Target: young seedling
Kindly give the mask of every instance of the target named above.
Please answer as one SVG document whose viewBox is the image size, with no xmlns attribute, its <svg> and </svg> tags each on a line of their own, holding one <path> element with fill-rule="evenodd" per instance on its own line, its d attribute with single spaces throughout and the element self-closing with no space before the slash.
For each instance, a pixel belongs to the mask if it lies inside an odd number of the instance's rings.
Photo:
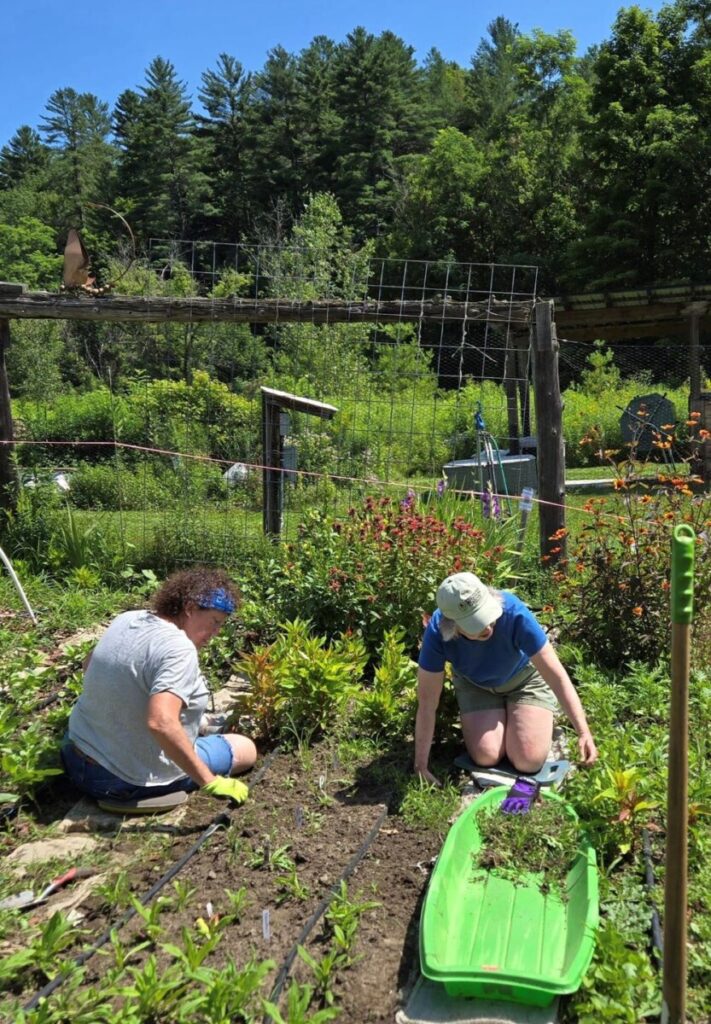
<svg viewBox="0 0 711 1024">
<path fill-rule="evenodd" d="M 192 886 L 188 883 L 176 878 L 173 882 L 173 887 L 175 894 L 175 910 L 180 911 L 185 910 L 188 904 L 197 893 L 196 887 Z"/>
<path fill-rule="evenodd" d="M 136 897 L 132 895 L 130 901 L 136 912 L 144 923 L 144 932 L 148 939 L 155 945 L 165 930 L 159 921 L 160 914 L 172 905 L 169 898 L 159 896 L 147 907 L 142 904 Z"/>
<path fill-rule="evenodd" d="M 286 844 L 273 848 L 271 837 L 265 836 L 262 845 L 255 850 L 252 856 L 247 862 L 248 867 L 256 869 L 265 868 L 270 871 L 278 870 L 289 871 L 295 867 L 294 863 L 287 853 L 291 844 Z"/>
<path fill-rule="evenodd" d="M 293 979 L 287 994 L 286 1016 L 283 1016 L 276 1004 L 267 1000 L 263 1002 L 264 1010 L 275 1024 L 322 1024 L 335 1019 L 340 1015 L 340 1010 L 333 1007 L 324 1007 L 313 1013 L 308 1012 L 314 993 L 312 986 L 308 985 L 301 985 Z"/>
<path fill-rule="evenodd" d="M 303 901 L 309 898 L 310 894 L 309 888 L 301 883 L 298 877 L 295 866 L 286 874 L 278 876 L 276 880 L 279 887 L 279 894 L 277 898 L 277 903 L 280 904 L 289 899 L 297 901 Z"/>
</svg>

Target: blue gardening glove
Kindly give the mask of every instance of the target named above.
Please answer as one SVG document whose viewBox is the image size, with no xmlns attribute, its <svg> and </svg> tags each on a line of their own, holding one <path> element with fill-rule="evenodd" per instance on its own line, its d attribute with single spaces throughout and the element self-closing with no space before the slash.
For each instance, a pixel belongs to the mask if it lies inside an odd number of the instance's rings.
<svg viewBox="0 0 711 1024">
<path fill-rule="evenodd" d="M 500 806 L 501 812 L 511 814 L 525 814 L 530 810 L 540 791 L 540 784 L 528 778 L 518 777 Z"/>
<path fill-rule="evenodd" d="M 249 790 L 246 784 L 235 778 L 221 776 L 217 776 L 213 781 L 202 787 L 203 791 L 214 797 L 231 801 L 234 804 L 240 804 L 246 801 L 249 794 Z"/>
</svg>

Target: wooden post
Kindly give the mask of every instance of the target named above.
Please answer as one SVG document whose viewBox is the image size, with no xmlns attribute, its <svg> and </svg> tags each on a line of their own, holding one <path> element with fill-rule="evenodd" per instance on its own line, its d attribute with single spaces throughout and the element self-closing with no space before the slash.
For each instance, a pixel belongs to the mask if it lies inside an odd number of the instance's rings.
<svg viewBox="0 0 711 1024">
<path fill-rule="evenodd" d="M 506 346 L 503 383 L 507 401 L 508 437 L 507 447 L 511 455 L 518 455 L 520 450 L 519 441 L 520 434 L 518 408 L 518 392 L 516 378 L 516 353 L 513 332 L 507 329 L 506 336 Z"/>
<path fill-rule="evenodd" d="M 683 311 L 688 316 L 689 332 L 689 358 L 688 363 L 690 383 L 690 397 L 692 403 L 698 400 L 701 390 L 701 385 L 699 345 L 699 323 L 701 316 L 707 312 L 708 304 L 704 302 L 692 302 Z"/>
<path fill-rule="evenodd" d="M 550 541 L 551 537 L 565 528 L 565 466 L 562 430 L 562 405 L 558 368 L 558 344 L 553 316 L 553 300 L 539 300 L 536 304 L 536 343 L 534 347 L 534 384 L 537 422 L 538 487 L 541 503 L 539 507 L 540 543 L 541 556 L 548 556 L 548 564 L 555 563 L 566 557 L 566 538 Z"/>
<path fill-rule="evenodd" d="M 17 475 L 14 462 L 14 435 L 9 386 L 6 365 L 5 354 L 10 342 L 10 328 L 8 319 L 0 319 L 0 441 L 4 442 L 0 446 L 0 508 L 10 510 L 15 508 L 17 500 Z"/>
<path fill-rule="evenodd" d="M 281 426 L 281 414 L 285 409 L 317 416 L 324 419 L 331 419 L 339 409 L 332 405 L 289 393 L 262 386 L 262 427 L 263 449 L 263 528 L 266 535 L 276 537 L 280 536 L 282 525 L 284 465 L 283 464 L 283 438 Z"/>
<path fill-rule="evenodd" d="M 265 535 L 278 537 L 281 531 L 282 519 L 281 496 L 281 453 L 280 410 L 279 405 L 263 392 L 262 397 L 263 472 L 263 528 Z"/>
<path fill-rule="evenodd" d="M 514 335 L 514 343 L 516 351 L 516 372 L 519 396 L 519 400 L 522 436 L 531 437 L 531 415 L 529 389 L 529 375 L 528 354 L 532 340 L 530 328 L 526 334 L 519 332 Z"/>
</svg>

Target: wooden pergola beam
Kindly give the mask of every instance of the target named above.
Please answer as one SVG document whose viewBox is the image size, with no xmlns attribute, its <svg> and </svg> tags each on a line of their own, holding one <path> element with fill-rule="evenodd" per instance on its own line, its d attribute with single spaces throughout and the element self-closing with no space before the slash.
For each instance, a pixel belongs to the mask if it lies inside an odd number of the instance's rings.
<svg viewBox="0 0 711 1024">
<path fill-rule="evenodd" d="M 496 326 L 527 325 L 532 317 L 533 301 L 486 300 L 461 302 L 440 300 L 382 301 L 370 300 L 355 302 L 340 299 L 301 301 L 273 298 L 258 299 L 239 297 L 228 298 L 194 297 L 189 298 L 82 294 L 77 292 L 15 292 L 7 292 L 0 281 L 0 318 L 35 319 L 53 319 L 102 322 L 146 323 L 157 322 L 209 323 L 220 322 L 253 323 L 314 323 L 375 322 L 391 320 L 421 320 L 438 322 L 481 322 Z"/>
</svg>

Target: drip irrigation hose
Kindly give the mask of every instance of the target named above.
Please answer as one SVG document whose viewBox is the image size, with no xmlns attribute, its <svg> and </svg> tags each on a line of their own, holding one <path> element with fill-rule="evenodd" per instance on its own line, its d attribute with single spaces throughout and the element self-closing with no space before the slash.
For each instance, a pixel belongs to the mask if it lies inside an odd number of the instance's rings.
<svg viewBox="0 0 711 1024">
<path fill-rule="evenodd" d="M 119 931 L 136 915 L 137 910 L 132 906 L 118 921 L 113 924 L 86 950 L 70 961 L 70 970 L 63 970 L 32 997 L 22 1008 L 26 1012 L 37 1008 L 40 1002 L 56 991 L 71 974 L 86 963 L 110 940 L 112 933 Z M 156 895 L 171 879 L 175 877 L 217 830 L 230 824 L 232 814 L 224 811 L 217 815 L 189 850 L 165 872 L 163 876 L 138 900 L 142 906 L 147 906 Z M 267 757 L 258 771 L 251 780 L 250 792 L 263 777 L 281 747 L 276 747 Z"/>
<path fill-rule="evenodd" d="M 645 867 L 644 874 L 645 885 L 648 891 L 652 911 L 650 924 L 652 943 L 652 955 L 657 967 L 661 966 L 663 954 L 663 933 L 658 909 L 651 894 L 655 886 L 655 878 L 652 861 L 651 841 L 647 828 L 642 830 L 644 863 Z"/>
<path fill-rule="evenodd" d="M 337 880 L 333 884 L 326 895 L 304 925 L 289 953 L 283 962 L 278 974 L 270 996 L 270 1001 L 276 1004 L 280 997 L 294 961 L 298 953 L 298 947 L 303 943 L 326 910 L 339 890 L 342 882 L 347 880 L 361 861 L 378 835 L 381 827 L 388 813 L 388 808 L 385 806 L 365 839 Z M 264 1017 L 265 1024 L 271 1021 L 271 1017 Z"/>
</svg>

